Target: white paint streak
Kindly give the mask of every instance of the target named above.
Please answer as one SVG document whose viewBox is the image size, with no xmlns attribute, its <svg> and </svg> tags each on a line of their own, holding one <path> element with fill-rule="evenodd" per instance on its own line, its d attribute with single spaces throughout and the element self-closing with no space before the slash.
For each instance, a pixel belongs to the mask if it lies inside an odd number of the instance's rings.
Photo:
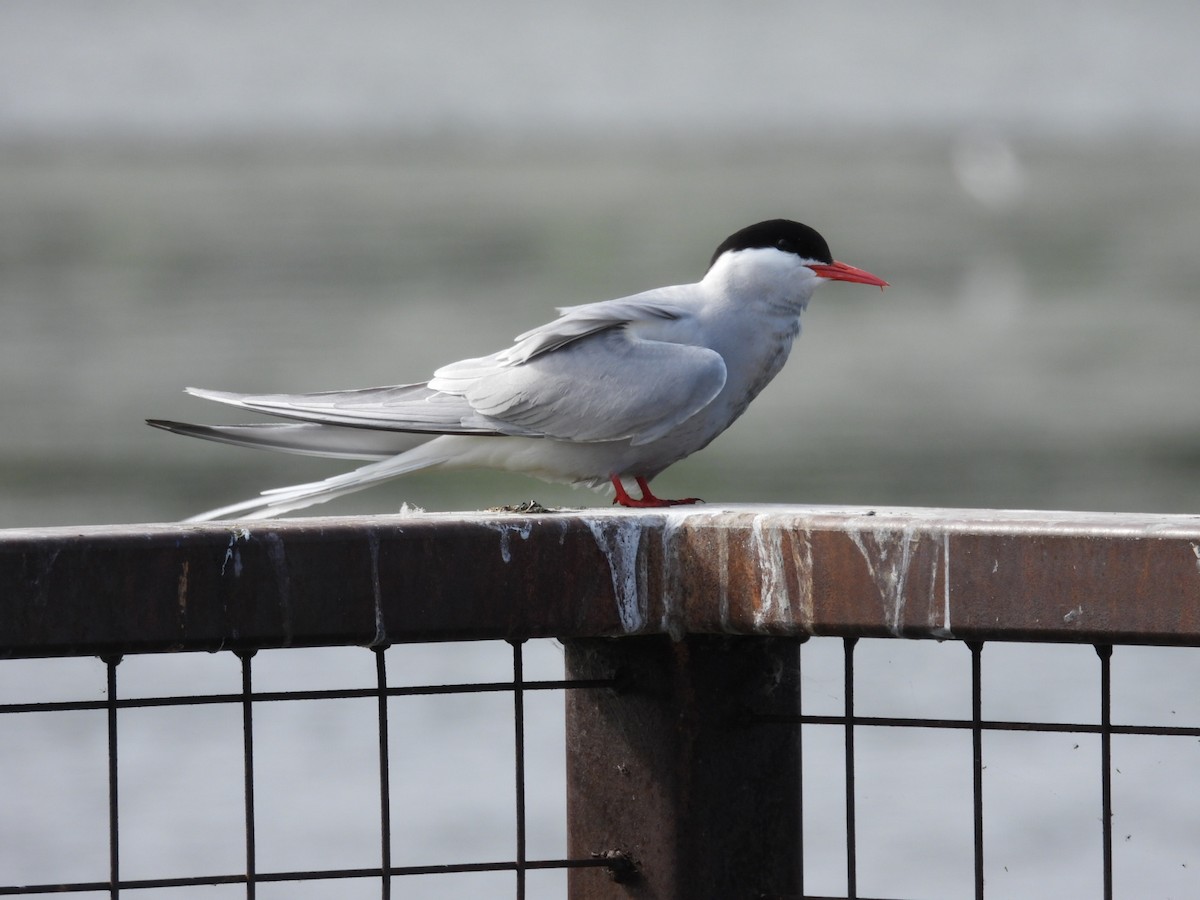
<svg viewBox="0 0 1200 900">
<path fill-rule="evenodd" d="M 612 518 L 584 519 L 587 525 L 609 565 L 618 612 L 622 625 L 626 632 L 637 632 L 645 626 L 647 614 L 646 601 L 639 588 L 638 567 L 638 552 L 642 530 L 639 516 L 624 519 Z"/>
<path fill-rule="evenodd" d="M 374 648 L 388 644 L 385 621 L 383 615 L 379 568 L 379 543 L 378 536 L 374 529 L 368 529 L 367 534 L 367 540 L 370 552 L 371 572 L 375 619 L 375 636 L 369 646 Z"/>
<path fill-rule="evenodd" d="M 931 635 L 938 639 L 952 639 L 950 603 L 950 569 L 949 532 L 943 533 L 941 545 L 935 546 L 930 574 L 929 626 Z M 943 589 L 941 600 L 941 610 L 940 623 L 936 622 L 937 602 L 935 591 L 939 569 L 941 570 Z"/>
<path fill-rule="evenodd" d="M 943 591 L 944 595 L 943 628 L 947 636 L 952 636 L 951 611 L 950 566 L 950 536 L 947 531 L 943 536 Z"/>
<path fill-rule="evenodd" d="M 234 567 L 233 572 L 235 578 L 240 576 L 242 569 L 240 550 L 237 545 L 238 540 L 248 541 L 251 535 L 249 529 L 244 527 L 232 529 L 228 547 L 221 568 L 221 576 L 225 575 L 227 566 L 232 561 Z"/>
<path fill-rule="evenodd" d="M 783 529 L 769 527 L 769 514 L 760 514 L 753 517 L 751 528 L 752 542 L 758 563 L 760 575 L 760 589 L 759 602 L 754 612 L 754 621 L 757 628 L 770 621 L 785 622 L 789 611 L 790 600 L 783 557 Z"/>
<path fill-rule="evenodd" d="M 510 535 L 517 534 L 522 540 L 527 541 L 531 534 L 534 523 L 530 520 L 526 519 L 519 525 L 501 522 L 489 523 L 488 526 L 500 534 L 500 547 L 502 559 L 505 563 L 511 563 L 511 552 Z"/>
<path fill-rule="evenodd" d="M 916 541 L 911 526 L 898 531 L 879 529 L 867 532 L 868 541 L 861 533 L 853 531 L 848 532 L 867 564 L 869 574 L 879 590 L 881 600 L 884 604 L 888 628 L 896 636 L 901 636 L 906 598 L 905 588 L 912 559 L 912 550 Z"/>
<path fill-rule="evenodd" d="M 686 630 L 686 609 L 681 602 L 677 608 L 676 600 L 680 590 L 680 572 L 678 564 L 678 535 L 685 529 L 687 520 L 682 516 L 666 516 L 661 531 L 661 591 L 663 608 L 661 622 L 662 629 L 676 641 L 682 640 Z"/>
<path fill-rule="evenodd" d="M 794 532 L 792 536 L 793 555 L 797 580 L 797 592 L 796 603 L 799 613 L 800 623 L 807 628 L 811 626 L 814 618 L 812 569 L 813 565 L 811 539 L 811 532 L 807 528 L 802 532 Z"/>
</svg>

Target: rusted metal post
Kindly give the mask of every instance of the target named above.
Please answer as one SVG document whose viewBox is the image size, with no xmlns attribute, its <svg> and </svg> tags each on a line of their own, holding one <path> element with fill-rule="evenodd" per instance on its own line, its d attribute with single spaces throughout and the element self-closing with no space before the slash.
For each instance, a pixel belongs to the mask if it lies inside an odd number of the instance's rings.
<svg viewBox="0 0 1200 900">
<path fill-rule="evenodd" d="M 619 689 L 567 692 L 568 844 L 571 858 L 623 854 L 633 860 L 633 872 L 581 869 L 571 871 L 569 896 L 574 900 L 618 898 L 773 898 L 800 894 L 800 729 L 757 723 L 755 713 L 799 714 L 799 639 L 694 635 L 677 642 L 662 636 L 619 639 L 581 639 L 565 641 L 568 678 L 618 678 Z"/>
</svg>

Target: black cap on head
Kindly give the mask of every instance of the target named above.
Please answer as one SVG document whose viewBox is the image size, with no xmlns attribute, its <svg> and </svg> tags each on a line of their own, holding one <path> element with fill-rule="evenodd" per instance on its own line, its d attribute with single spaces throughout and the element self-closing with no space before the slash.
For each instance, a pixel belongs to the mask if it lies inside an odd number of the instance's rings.
<svg viewBox="0 0 1200 900">
<path fill-rule="evenodd" d="M 800 257 L 828 264 L 833 261 L 827 242 L 816 230 L 806 225 L 785 219 L 774 219 L 761 222 L 744 228 L 725 239 L 717 249 L 710 261 L 710 267 L 724 252 L 747 249 L 774 248 L 786 252 L 794 253 Z"/>
</svg>

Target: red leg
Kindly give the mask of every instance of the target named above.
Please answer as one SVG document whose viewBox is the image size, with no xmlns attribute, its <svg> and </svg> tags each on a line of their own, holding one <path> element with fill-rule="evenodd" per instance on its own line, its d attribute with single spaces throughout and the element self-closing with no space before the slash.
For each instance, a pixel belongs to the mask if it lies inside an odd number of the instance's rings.
<svg viewBox="0 0 1200 900">
<path fill-rule="evenodd" d="M 675 500 L 667 500 L 656 497 L 652 492 L 645 478 L 636 475 L 635 480 L 642 492 L 642 500 L 653 506 L 665 506 L 690 505 L 702 502 L 699 498 L 687 498 Z"/>
<path fill-rule="evenodd" d="M 697 498 L 689 498 L 678 500 L 667 500 L 656 497 L 652 492 L 645 478 L 641 476 L 634 476 L 643 496 L 639 499 L 632 498 L 625 489 L 619 476 L 614 475 L 610 477 L 616 491 L 614 503 L 625 507 L 636 508 L 658 508 L 679 505 L 688 505 L 702 502 Z"/>
</svg>

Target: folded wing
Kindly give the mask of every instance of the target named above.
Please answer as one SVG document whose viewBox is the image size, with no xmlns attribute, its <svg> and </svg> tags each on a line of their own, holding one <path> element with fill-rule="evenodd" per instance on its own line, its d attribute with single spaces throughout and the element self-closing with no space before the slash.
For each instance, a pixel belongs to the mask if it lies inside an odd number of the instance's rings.
<svg viewBox="0 0 1200 900">
<path fill-rule="evenodd" d="M 704 408 L 719 394 L 726 381 L 725 361 L 712 349 L 683 342 L 691 330 L 690 315 L 670 288 L 622 299 L 564 309 L 559 319 L 519 336 L 512 348 L 490 356 L 460 361 L 439 369 L 430 383 L 304 394 L 240 394 L 188 388 L 193 395 L 265 413 L 328 426 L 437 434 L 526 436 L 581 442 L 629 440 L 638 445 L 659 439 Z M 249 426 L 223 426 L 199 433 L 201 427 L 169 423 L 170 428 L 200 437 L 288 449 L 284 444 L 294 437 L 308 448 L 324 446 L 324 439 L 295 425 L 292 431 L 237 431 Z M 329 449 L 375 457 L 383 443 L 346 441 L 340 436 Z M 320 448 L 296 451 L 321 453 Z"/>
<path fill-rule="evenodd" d="M 351 390 L 296 394 L 250 394 L 216 391 L 189 387 L 185 390 L 194 396 L 272 415 L 315 423 L 374 429 L 441 434 L 447 433 L 488 435 L 518 433 L 504 429 L 503 423 L 484 421 L 463 397 L 433 389 L 421 383 Z"/>
<path fill-rule="evenodd" d="M 429 385 L 462 396 L 476 413 L 488 421 L 501 423 L 515 433 L 531 433 L 564 441 L 583 442 L 629 440 L 638 445 L 657 440 L 708 405 L 724 386 L 727 371 L 720 355 L 708 348 L 635 338 L 622 329 L 608 329 L 517 365 L 477 360 L 443 368 Z"/>
<path fill-rule="evenodd" d="M 328 458 L 378 460 L 389 458 L 416 446 L 427 437 L 395 431 L 334 426 L 311 423 L 261 423 L 242 425 L 203 425 L 152 419 L 147 424 L 173 433 L 236 445 Z"/>
</svg>

